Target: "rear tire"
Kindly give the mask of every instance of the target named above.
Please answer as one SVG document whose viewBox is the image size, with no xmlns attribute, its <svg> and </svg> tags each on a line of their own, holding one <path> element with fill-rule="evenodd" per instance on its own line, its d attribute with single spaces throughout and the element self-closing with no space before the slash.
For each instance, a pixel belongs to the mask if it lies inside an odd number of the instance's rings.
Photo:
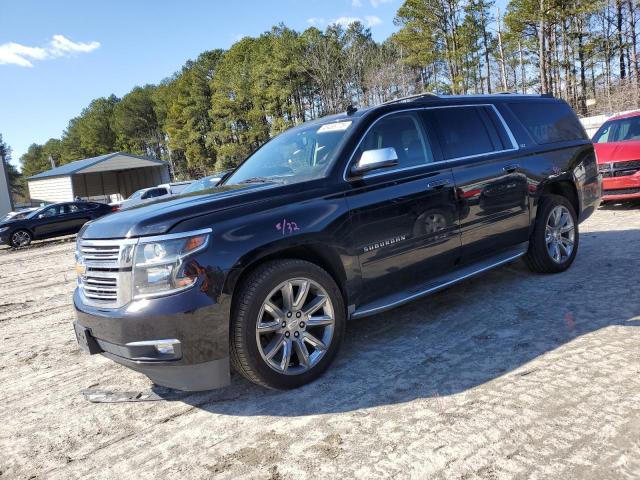
<svg viewBox="0 0 640 480">
<path fill-rule="evenodd" d="M 546 195 L 541 198 L 538 206 L 534 229 L 530 239 L 529 248 L 524 260 L 532 271 L 540 273 L 558 273 L 567 269 L 574 261 L 579 245 L 579 232 L 576 212 L 571 204 L 565 197 L 557 195 Z"/>
<path fill-rule="evenodd" d="M 332 362 L 340 346 L 344 333 L 346 318 L 344 303 L 341 292 L 332 277 L 318 265 L 302 260 L 291 259 L 270 261 L 260 266 L 247 277 L 239 287 L 233 310 L 230 332 L 230 356 L 233 367 L 248 380 L 271 389 L 292 389 L 308 383 L 318 378 Z"/>
<path fill-rule="evenodd" d="M 26 230 L 22 229 L 16 231 L 11 234 L 11 238 L 10 242 L 12 247 L 17 248 L 24 247 L 30 244 L 32 240 L 31 234 Z"/>
</svg>

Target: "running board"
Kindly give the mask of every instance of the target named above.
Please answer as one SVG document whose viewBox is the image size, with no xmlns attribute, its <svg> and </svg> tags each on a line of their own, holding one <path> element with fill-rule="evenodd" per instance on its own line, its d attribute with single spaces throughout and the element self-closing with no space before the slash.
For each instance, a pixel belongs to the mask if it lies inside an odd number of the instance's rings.
<svg viewBox="0 0 640 480">
<path fill-rule="evenodd" d="M 383 312 L 436 292 L 442 289 L 492 269 L 513 262 L 525 254 L 528 248 L 528 241 L 515 247 L 483 261 L 466 266 L 444 275 L 414 289 L 395 293 L 384 298 L 361 306 L 351 314 L 351 318 L 361 318 Z"/>
</svg>

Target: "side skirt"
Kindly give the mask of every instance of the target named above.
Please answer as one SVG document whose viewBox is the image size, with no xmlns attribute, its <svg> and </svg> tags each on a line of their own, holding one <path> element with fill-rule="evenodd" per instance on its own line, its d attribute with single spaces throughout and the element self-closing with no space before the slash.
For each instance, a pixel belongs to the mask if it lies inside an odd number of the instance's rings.
<svg viewBox="0 0 640 480">
<path fill-rule="evenodd" d="M 452 271 L 413 289 L 394 293 L 383 298 L 358 307 L 351 315 L 351 318 L 361 318 L 383 312 L 436 292 L 457 283 L 503 265 L 513 262 L 524 255 L 528 249 L 528 241 L 513 248 L 494 256 L 479 262 L 474 263 Z"/>
</svg>

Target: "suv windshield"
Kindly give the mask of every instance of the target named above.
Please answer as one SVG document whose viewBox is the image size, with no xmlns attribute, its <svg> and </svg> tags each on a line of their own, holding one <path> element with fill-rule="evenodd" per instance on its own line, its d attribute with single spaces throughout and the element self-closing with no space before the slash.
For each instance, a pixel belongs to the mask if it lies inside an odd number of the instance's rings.
<svg viewBox="0 0 640 480">
<path fill-rule="evenodd" d="M 181 194 L 197 192 L 215 187 L 219 182 L 223 174 L 221 174 L 204 177 L 200 179 L 193 182 L 184 189 Z"/>
<path fill-rule="evenodd" d="M 352 120 L 347 120 L 307 126 L 303 125 L 289 130 L 279 135 L 264 145 L 246 160 L 227 180 L 225 184 L 229 185 L 242 183 L 274 181 L 284 183 L 296 183 L 325 177 L 332 163 L 338 145 L 351 125 Z"/>
<path fill-rule="evenodd" d="M 619 142 L 633 140 L 640 140 L 640 116 L 636 116 L 605 122 L 594 135 L 593 142 L 596 143 Z"/>
</svg>

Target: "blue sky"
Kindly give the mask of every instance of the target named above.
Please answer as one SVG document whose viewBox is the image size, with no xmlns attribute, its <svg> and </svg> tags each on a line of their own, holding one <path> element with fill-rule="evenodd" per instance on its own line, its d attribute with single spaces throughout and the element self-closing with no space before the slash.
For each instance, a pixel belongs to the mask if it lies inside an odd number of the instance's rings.
<svg viewBox="0 0 640 480">
<path fill-rule="evenodd" d="M 101 1 L 13 0 L 0 0 L 0 133 L 13 150 L 13 163 L 18 165 L 18 160 L 32 142 L 43 143 L 51 137 L 59 137 L 70 119 L 78 114 L 92 99 L 113 93 L 121 97 L 136 85 L 155 83 L 177 71 L 189 59 L 208 49 L 227 48 L 240 37 L 257 35 L 280 22 L 300 31 L 315 23 L 320 29 L 333 20 L 360 17 L 365 24 L 369 24 L 376 40 L 383 40 L 394 31 L 393 18 L 402 0 L 318 0 L 144 1 L 105 0 Z"/>
</svg>

